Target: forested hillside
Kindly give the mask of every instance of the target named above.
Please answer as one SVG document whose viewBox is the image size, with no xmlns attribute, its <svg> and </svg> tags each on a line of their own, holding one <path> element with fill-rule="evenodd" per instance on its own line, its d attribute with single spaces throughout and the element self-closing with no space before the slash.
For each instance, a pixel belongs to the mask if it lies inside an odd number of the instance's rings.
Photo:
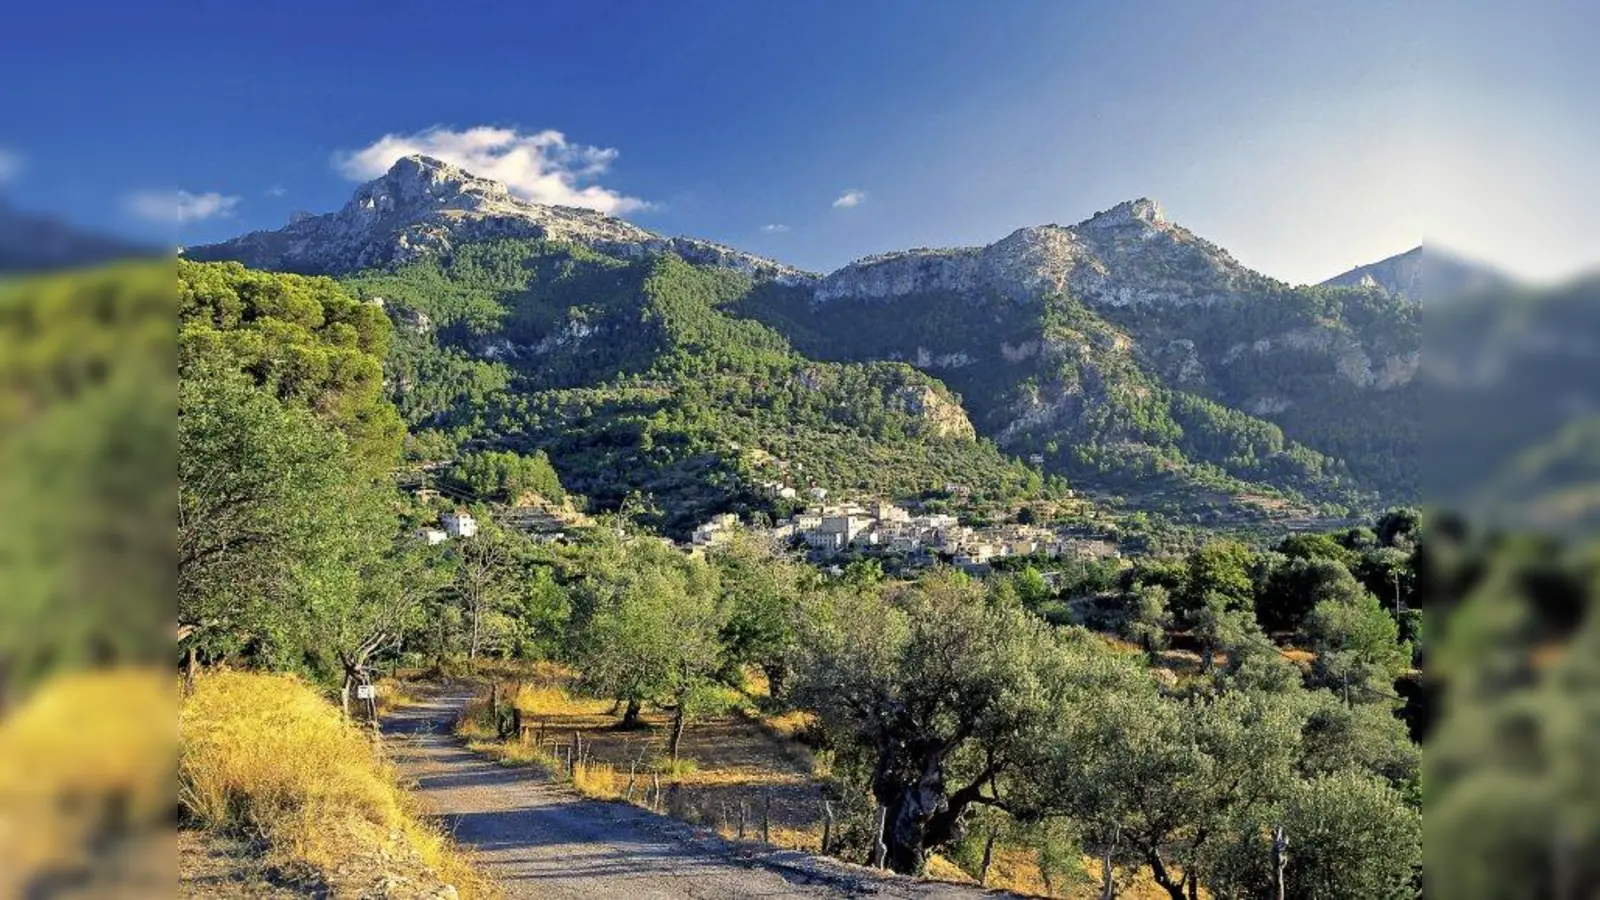
<svg viewBox="0 0 1600 900">
<path fill-rule="evenodd" d="M 810 291 L 773 285 L 742 300 L 737 310 L 787 334 L 805 354 L 839 360 L 902 359 L 936 375 L 961 393 L 980 433 L 990 435 L 1009 453 L 1044 455 L 1048 467 L 1081 484 L 1184 516 L 1210 510 L 1249 514 L 1252 499 L 1271 498 L 1333 514 L 1416 497 L 1417 391 L 1409 382 L 1420 342 L 1414 304 L 1373 291 L 1291 288 L 1264 281 L 1265 286 L 1209 304 L 1149 303 L 1095 308 L 1064 293 L 1045 293 L 1023 301 L 989 292 L 936 291 L 879 299 L 814 301 Z"/>
<path fill-rule="evenodd" d="M 672 255 L 623 260 L 576 246 L 509 240 L 466 245 L 452 254 L 348 276 L 343 283 L 356 297 L 379 299 L 399 325 L 386 376 L 397 406 L 430 455 L 458 445 L 547 453 L 567 488 L 610 510 L 637 492 L 655 511 L 646 518 L 680 535 L 714 512 L 770 510 L 755 485 L 769 479 L 863 495 L 921 496 L 960 483 L 981 499 L 1001 500 L 1039 493 L 1045 486 L 1040 476 L 977 438 L 957 398 L 939 382 L 901 363 L 838 364 L 804 359 L 773 329 L 724 311 L 754 288 L 750 279 L 733 271 L 691 265 Z"/>
</svg>

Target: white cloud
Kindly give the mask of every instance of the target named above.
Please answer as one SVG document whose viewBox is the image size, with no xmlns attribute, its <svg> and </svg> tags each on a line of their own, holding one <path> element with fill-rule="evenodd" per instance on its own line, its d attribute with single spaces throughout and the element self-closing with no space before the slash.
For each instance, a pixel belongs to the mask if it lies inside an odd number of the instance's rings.
<svg viewBox="0 0 1600 900">
<path fill-rule="evenodd" d="M 268 196 L 275 198 L 280 198 L 286 195 L 287 190 L 282 184 L 275 184 L 263 192 Z"/>
<path fill-rule="evenodd" d="M 833 208 L 852 208 L 861 204 L 867 197 L 867 192 L 857 189 L 848 189 L 832 202 Z"/>
<path fill-rule="evenodd" d="M 773 234 L 778 233 L 782 233 L 790 231 L 790 226 L 779 223 L 762 225 L 760 229 L 763 233 Z"/>
<path fill-rule="evenodd" d="M 16 178 L 23 169 L 23 160 L 22 155 L 0 146 L 0 183 L 6 183 Z"/>
<path fill-rule="evenodd" d="M 215 192 L 196 194 L 183 190 L 170 191 L 141 191 L 130 195 L 126 201 L 127 208 L 136 215 L 154 221 L 175 225 L 231 215 L 241 198 L 235 195 L 225 195 Z"/>
<path fill-rule="evenodd" d="M 481 126 L 458 130 L 437 126 L 412 134 L 387 134 L 360 150 L 336 153 L 333 162 L 340 173 L 353 180 L 368 180 L 384 174 L 398 158 L 414 154 L 427 155 L 460 167 L 471 173 L 504 183 L 515 196 L 537 203 L 583 207 L 610 214 L 622 214 L 651 207 L 649 203 L 595 183 L 618 157 L 618 150 L 570 143 L 562 132 L 551 130 L 527 133 L 515 129 Z"/>
</svg>

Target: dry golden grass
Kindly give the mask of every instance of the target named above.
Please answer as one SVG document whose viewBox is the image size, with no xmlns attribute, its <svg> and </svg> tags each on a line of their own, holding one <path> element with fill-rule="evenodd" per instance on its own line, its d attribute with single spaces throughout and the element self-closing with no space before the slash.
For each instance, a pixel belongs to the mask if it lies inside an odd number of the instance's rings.
<svg viewBox="0 0 1600 900">
<path fill-rule="evenodd" d="M 622 789 L 616 769 L 610 764 L 595 762 L 580 762 L 573 767 L 571 778 L 574 788 L 584 795 L 600 799 L 616 799 L 622 795 Z"/>
<path fill-rule="evenodd" d="M 928 859 L 925 876 L 935 880 L 966 884 L 974 884 L 978 881 L 955 863 L 938 854 L 931 854 Z"/>
<path fill-rule="evenodd" d="M 575 697 L 565 688 L 553 683 L 522 685 L 515 693 L 512 701 L 525 717 L 590 717 L 605 716 L 614 704 L 610 701 Z"/>
<path fill-rule="evenodd" d="M 102 866 L 92 847 L 115 819 L 132 841 L 158 840 L 170 830 L 170 810 L 175 787 L 177 681 L 168 670 L 127 669 L 59 676 L 43 685 L 0 722 L 0 896 L 22 896 L 31 877 L 44 872 L 92 874 Z"/>
<path fill-rule="evenodd" d="M 394 710 L 417 702 L 417 697 L 411 692 L 412 682 L 395 677 L 386 677 L 380 679 L 374 684 L 377 710 L 380 717 L 386 716 Z"/>
<path fill-rule="evenodd" d="M 493 895 L 492 887 L 440 831 L 424 823 L 370 734 L 346 721 L 340 712 L 304 682 L 291 676 L 217 672 L 199 679 L 180 711 L 179 799 L 188 820 L 201 827 L 262 838 L 287 865 L 307 868 L 326 877 L 366 855 L 382 857 L 382 867 L 421 871 L 456 887 L 463 897 Z"/>
</svg>

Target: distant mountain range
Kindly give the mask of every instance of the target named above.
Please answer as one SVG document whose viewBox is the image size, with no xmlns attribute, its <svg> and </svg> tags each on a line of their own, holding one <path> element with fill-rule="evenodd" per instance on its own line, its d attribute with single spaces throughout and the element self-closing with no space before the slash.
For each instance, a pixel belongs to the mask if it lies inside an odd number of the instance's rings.
<svg viewBox="0 0 1600 900">
<path fill-rule="evenodd" d="M 1322 285 L 1375 288 L 1390 294 L 1417 300 L 1440 300 L 1483 291 L 1506 289 L 1515 283 L 1511 277 L 1487 265 L 1470 261 L 1430 247 L 1420 246 L 1377 262 L 1355 268 L 1325 281 Z"/>
<path fill-rule="evenodd" d="M 677 498 L 679 521 L 755 497 L 742 487 L 804 457 L 830 471 L 787 471 L 785 477 L 848 491 L 904 492 L 960 480 L 960 467 L 934 463 L 946 446 L 999 495 L 1024 489 L 1028 468 L 1059 476 L 1103 499 L 1205 525 L 1334 517 L 1416 497 L 1418 282 L 1405 255 L 1317 286 L 1293 287 L 1251 270 L 1220 248 L 1166 218 L 1151 199 L 1125 202 L 1074 225 L 1027 226 L 988 246 L 884 253 L 820 276 L 713 242 L 663 236 L 596 212 L 520 202 L 502 186 L 426 157 L 407 157 L 358 191 L 341 210 L 186 252 L 195 260 L 236 260 L 257 268 L 340 276 L 356 292 L 382 298 L 405 334 L 390 375 L 414 428 L 440 428 L 501 446 L 549 446 L 564 478 L 612 499 L 624 488 Z M 718 473 L 699 494 L 687 488 L 693 472 Z M 808 423 L 803 441 L 783 425 L 786 416 Z M 1002 454 L 1030 465 L 1009 471 Z"/>
<path fill-rule="evenodd" d="M 131 258 L 146 258 L 160 255 L 161 250 L 71 226 L 53 217 L 19 211 L 0 200 L 0 273 L 40 272 L 84 266 Z"/>
</svg>

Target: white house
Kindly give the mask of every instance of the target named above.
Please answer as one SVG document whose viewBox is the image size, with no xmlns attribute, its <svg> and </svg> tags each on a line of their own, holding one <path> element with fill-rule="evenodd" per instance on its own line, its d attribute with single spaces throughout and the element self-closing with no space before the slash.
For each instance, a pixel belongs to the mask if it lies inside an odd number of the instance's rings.
<svg viewBox="0 0 1600 900">
<path fill-rule="evenodd" d="M 837 532 L 816 530 L 802 532 L 802 537 L 811 549 L 827 553 L 833 553 L 843 549 L 842 534 Z"/>
<path fill-rule="evenodd" d="M 440 520 L 445 530 L 450 536 L 465 538 L 475 536 L 478 532 L 478 524 L 468 511 L 459 509 L 454 511 L 441 514 Z"/>
<path fill-rule="evenodd" d="M 712 520 L 697 527 L 693 533 L 692 540 L 695 545 L 708 545 L 722 543 L 730 539 L 732 535 L 730 530 L 739 524 L 737 516 L 731 513 L 716 515 Z"/>
<path fill-rule="evenodd" d="M 868 513 L 874 517 L 884 522 L 908 522 L 910 518 L 909 512 L 887 500 L 880 500 L 868 506 Z"/>
<path fill-rule="evenodd" d="M 419 528 L 416 534 L 417 538 L 429 545 L 436 545 L 447 540 L 449 536 L 445 531 L 437 528 L 427 527 Z"/>
</svg>

